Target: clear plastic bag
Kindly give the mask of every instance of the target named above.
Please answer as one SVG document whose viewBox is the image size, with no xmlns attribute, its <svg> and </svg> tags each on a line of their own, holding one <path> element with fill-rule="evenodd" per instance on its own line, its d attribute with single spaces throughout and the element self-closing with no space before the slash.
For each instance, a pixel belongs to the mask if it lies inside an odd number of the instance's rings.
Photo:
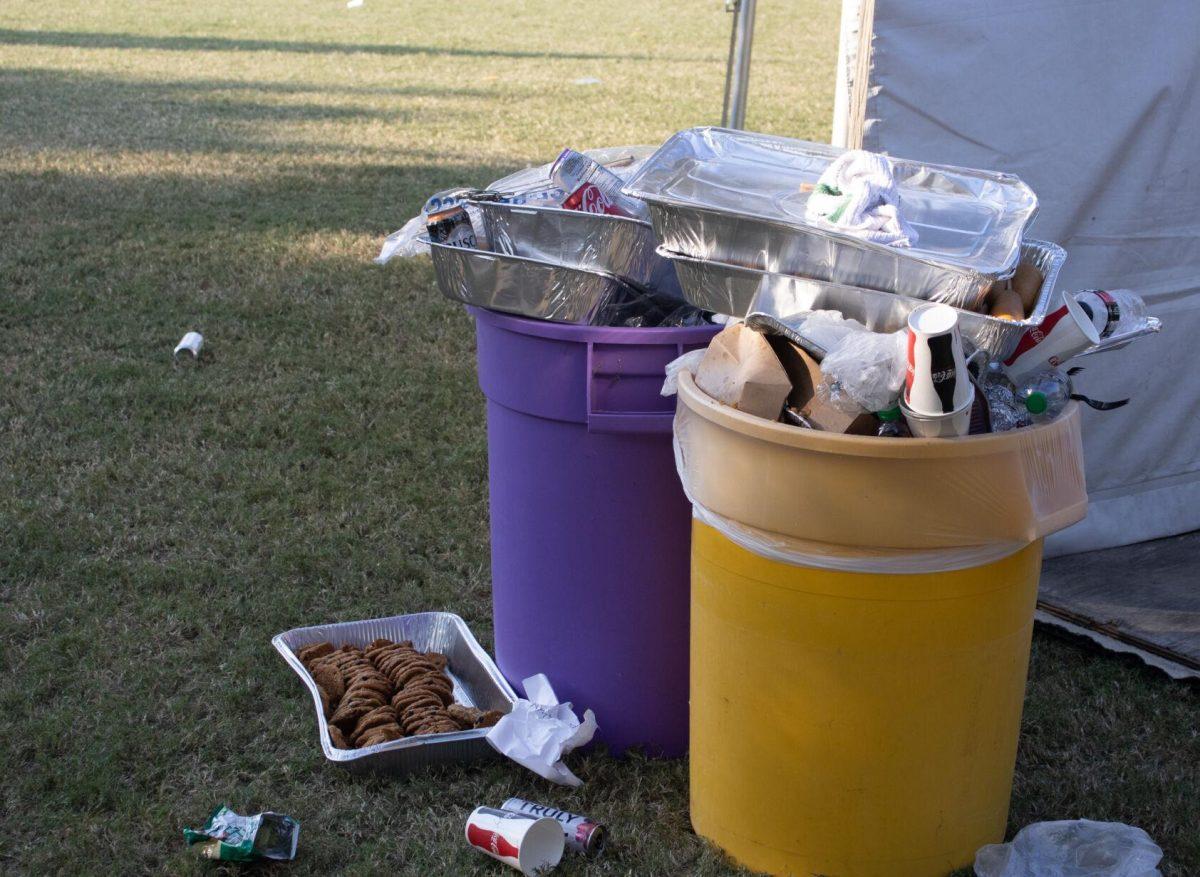
<svg viewBox="0 0 1200 877">
<path fill-rule="evenodd" d="M 1164 853 L 1142 829 L 1120 823 L 1085 820 L 1065 820 L 1030 824 L 1022 829 L 1010 843 L 988 845 L 978 851 L 974 865 L 977 877 L 1162 877 L 1158 866 Z"/>
<path fill-rule="evenodd" d="M 895 405 L 904 379 L 904 349 L 906 332 L 902 331 L 886 334 L 875 333 L 864 328 L 861 332 L 851 333 L 821 361 L 822 382 L 816 392 L 825 399 L 844 408 L 858 408 L 873 412 L 885 410 Z"/>
</svg>

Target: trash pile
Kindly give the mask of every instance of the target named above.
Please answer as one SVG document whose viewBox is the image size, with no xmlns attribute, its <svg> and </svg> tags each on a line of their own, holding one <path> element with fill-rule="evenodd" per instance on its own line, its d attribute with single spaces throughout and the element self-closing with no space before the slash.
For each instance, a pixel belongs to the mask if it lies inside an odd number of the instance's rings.
<svg viewBox="0 0 1200 877">
<path fill-rule="evenodd" d="M 1057 289 L 1064 249 L 1026 234 L 1038 208 L 1035 193 L 1013 175 L 916 162 L 740 131 L 695 127 L 651 147 L 573 151 L 480 188 L 443 190 L 385 243 L 378 261 L 430 252 L 442 294 L 474 308 L 481 387 L 487 397 L 496 661 L 482 649 L 459 615 L 441 611 L 299 628 L 276 636 L 273 644 L 310 691 L 323 755 L 351 771 L 393 773 L 502 755 L 560 787 L 581 786 L 566 759 L 594 739 L 679 755 L 691 748 L 693 827 L 737 857 L 780 873 L 822 871 L 858 857 L 883 875 L 890 861 L 963 863 L 979 844 L 978 818 L 956 819 L 935 787 L 954 790 L 957 809 L 994 815 L 1000 839 L 1010 788 L 1042 539 L 1087 513 L 1077 401 L 1103 411 L 1127 401 L 1097 401 L 1079 391 L 1077 358 L 1119 348 L 1161 327 L 1134 292 Z M 555 867 L 565 852 L 598 853 L 606 832 L 589 818 L 514 797 L 469 814 L 464 839 L 481 852 L 530 875 Z M 1149 838 L 1056 825 L 980 851 L 979 871 L 1014 876 L 1104 853 L 1154 874 Z M 247 819 L 223 809 L 187 839 L 208 857 L 293 857 L 299 825 L 270 813 Z M 948 776 L 898 818 L 907 761 Z M 794 777 L 791 757 L 811 759 L 797 775 L 854 786 L 852 814 L 834 819 L 842 792 L 790 780 L 768 788 L 762 777 Z M 802 852 L 772 845 L 815 811 L 805 829 L 821 840 Z M 938 704 L 940 735 L 906 704 Z M 754 735 L 743 734 L 741 718 L 756 696 L 771 706 L 756 711 Z M 960 673 L 944 673 L 945 654 L 960 656 Z M 1022 435 L 950 442 L 1041 426 Z M 905 574 L 904 589 L 879 580 Z M 881 838 L 862 836 L 860 818 Z"/>
<path fill-rule="evenodd" d="M 431 250 L 442 293 L 455 301 L 534 319 L 594 326 L 669 327 L 741 320 L 768 339 L 778 361 L 775 378 L 797 382 L 777 410 L 758 415 L 800 427 L 891 437 L 954 437 L 1026 427 L 1054 419 L 1073 398 L 1101 411 L 1119 407 L 1128 400 L 1098 401 L 1080 393 L 1073 383 L 1080 369 L 1061 370 L 1067 360 L 1121 347 L 1161 327 L 1138 296 L 1126 290 L 1065 293 L 1054 288 L 1066 255 L 1062 248 L 1027 236 L 1038 202 L 1027 185 L 1009 174 L 928 164 L 759 134 L 703 127 L 678 132 L 658 148 L 620 147 L 583 153 L 565 148 L 554 162 L 498 179 L 485 189 L 456 188 L 431 196 L 421 214 L 387 239 L 378 261 Z M 736 388 L 717 398 L 739 406 Z"/>
<path fill-rule="evenodd" d="M 622 191 L 629 176 L 640 168 L 652 148 L 632 147 L 579 152 L 565 148 L 554 162 L 510 175 L 483 189 L 457 188 L 432 195 L 420 214 L 386 240 L 377 262 L 431 251 L 440 287 L 448 298 L 471 305 L 535 319 L 582 325 L 629 327 L 702 326 L 708 314 L 685 301 L 671 264 L 659 255 L 646 204 Z"/>
<path fill-rule="evenodd" d="M 678 133 L 644 163 L 626 190 L 649 204 L 662 255 L 675 263 L 685 296 L 694 304 L 739 318 L 764 335 L 779 362 L 774 379 L 787 375 L 793 387 L 779 408 L 758 415 L 801 427 L 889 437 L 954 437 L 1026 427 L 1054 419 L 1073 398 L 1100 410 L 1119 407 L 1127 401 L 1101 402 L 1079 394 L 1071 381 L 1079 370 L 1058 368 L 1075 357 L 1116 349 L 1161 327 L 1139 297 L 1128 291 L 1059 292 L 1054 287 L 1066 254 L 1059 246 L 1026 236 L 1038 204 L 1033 191 L 1012 175 L 919 163 L 751 133 L 701 128 Z M 737 376 L 725 374 L 726 394 L 713 397 L 738 407 Z"/>
</svg>

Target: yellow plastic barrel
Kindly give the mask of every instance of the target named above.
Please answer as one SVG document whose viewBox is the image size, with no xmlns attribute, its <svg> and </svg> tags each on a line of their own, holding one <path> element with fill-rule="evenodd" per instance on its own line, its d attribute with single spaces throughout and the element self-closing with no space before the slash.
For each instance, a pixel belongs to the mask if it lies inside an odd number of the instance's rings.
<svg viewBox="0 0 1200 877">
<path fill-rule="evenodd" d="M 1077 408 L 1035 429 L 960 439 L 891 439 L 836 435 L 768 422 L 717 404 L 682 371 L 674 426 L 680 477 L 695 506 L 692 552 L 690 725 L 691 818 L 695 829 L 751 870 L 801 877 L 939 877 L 971 863 L 978 847 L 1003 840 L 1016 755 L 1044 536 L 1083 518 L 1087 508 Z"/>
<path fill-rule="evenodd" d="M 1001 560 L 975 568 L 929 574 L 879 575 L 806 568 L 764 559 L 698 521 L 693 528 L 691 630 L 690 771 L 691 820 L 696 831 L 750 869 L 781 875 L 840 877 L 939 877 L 971 863 L 980 845 L 1003 841 L 1017 746 L 1041 556 L 1040 540 Z"/>
</svg>

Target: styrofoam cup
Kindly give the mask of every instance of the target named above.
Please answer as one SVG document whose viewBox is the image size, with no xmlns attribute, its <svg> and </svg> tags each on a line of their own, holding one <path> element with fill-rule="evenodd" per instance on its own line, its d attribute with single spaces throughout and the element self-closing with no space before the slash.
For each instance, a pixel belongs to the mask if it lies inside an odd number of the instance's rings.
<svg viewBox="0 0 1200 877">
<path fill-rule="evenodd" d="M 1014 384 L 1018 384 L 1025 378 L 1046 368 L 1055 368 L 1087 348 L 1100 342 L 1100 333 L 1091 319 L 1074 296 L 1066 295 L 1062 306 L 1046 316 L 1038 326 L 1030 327 L 1020 337 L 1012 353 L 1003 363 L 1006 374 Z"/>
<path fill-rule="evenodd" d="M 491 857 L 518 869 L 527 877 L 535 877 L 556 866 L 563 856 L 565 840 L 561 825 L 550 817 L 531 819 L 524 815 L 489 807 L 477 807 L 466 821 L 465 834 L 467 842 Z"/>
<path fill-rule="evenodd" d="M 970 385 L 970 394 L 965 402 L 954 411 L 942 414 L 929 414 L 913 411 L 901 397 L 900 408 L 913 436 L 923 438 L 932 437 L 949 438 L 965 436 L 969 433 L 971 416 L 975 395 L 974 385 Z"/>
<path fill-rule="evenodd" d="M 917 308 L 909 315 L 904 400 L 913 411 L 931 416 L 955 413 L 974 392 L 967 370 L 958 323 L 958 312 L 945 304 L 929 304 Z"/>
</svg>

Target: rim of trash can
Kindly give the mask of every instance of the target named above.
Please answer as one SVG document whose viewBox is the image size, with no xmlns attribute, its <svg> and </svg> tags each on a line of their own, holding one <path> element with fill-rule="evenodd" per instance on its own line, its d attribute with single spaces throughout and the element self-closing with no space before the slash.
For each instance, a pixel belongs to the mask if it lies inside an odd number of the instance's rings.
<svg viewBox="0 0 1200 877">
<path fill-rule="evenodd" d="M 631 345 L 681 344 L 688 345 L 705 343 L 722 327 L 714 324 L 701 326 L 644 328 L 640 327 L 615 327 L 567 324 L 516 316 L 469 305 L 467 309 L 472 316 L 493 326 L 526 335 L 556 340 Z"/>
<path fill-rule="evenodd" d="M 1029 442 L 1041 442 L 1046 431 L 1066 432 L 1077 429 L 1080 413 L 1079 404 L 1071 400 L 1061 415 L 1048 423 L 1010 431 L 969 436 L 951 440 L 940 438 L 905 438 L 897 440 L 881 440 L 877 437 L 850 435 L 800 428 L 750 415 L 716 401 L 697 387 L 691 372 L 681 371 L 678 377 L 678 395 L 680 402 L 705 419 L 736 432 L 761 440 L 810 452 L 866 457 L 910 459 L 968 457 L 1010 452 Z"/>
</svg>

